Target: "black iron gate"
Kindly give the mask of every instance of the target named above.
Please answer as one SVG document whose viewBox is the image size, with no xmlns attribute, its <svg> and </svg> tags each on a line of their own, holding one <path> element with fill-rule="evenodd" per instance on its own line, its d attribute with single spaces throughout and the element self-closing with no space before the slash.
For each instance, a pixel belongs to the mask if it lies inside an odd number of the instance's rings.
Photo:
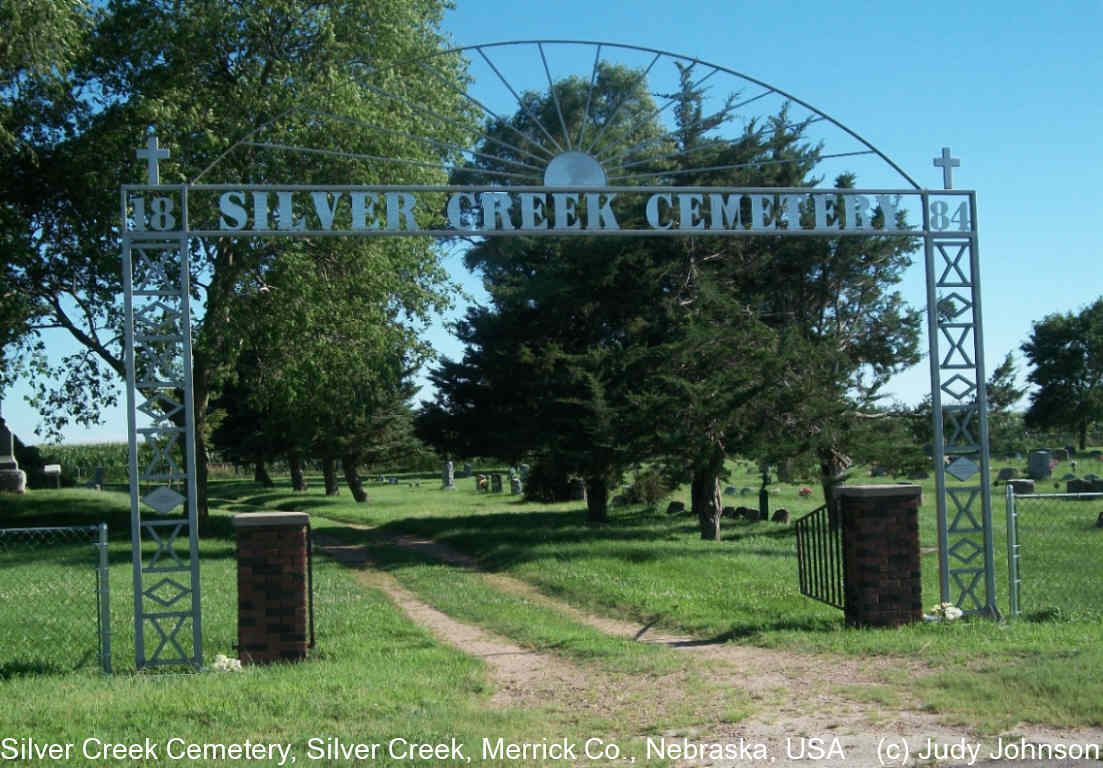
<svg viewBox="0 0 1103 768">
<path fill-rule="evenodd" d="M 800 593 L 806 596 L 845 611 L 843 528 L 840 519 L 831 515 L 825 504 L 795 521 Z"/>
</svg>

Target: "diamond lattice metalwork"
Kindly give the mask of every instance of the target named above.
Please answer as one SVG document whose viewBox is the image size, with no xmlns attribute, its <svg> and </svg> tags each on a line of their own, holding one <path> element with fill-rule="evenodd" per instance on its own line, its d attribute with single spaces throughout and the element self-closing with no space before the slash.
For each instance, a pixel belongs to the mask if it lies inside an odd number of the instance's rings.
<svg viewBox="0 0 1103 768">
<path fill-rule="evenodd" d="M 963 400 L 972 394 L 976 389 L 976 384 L 960 374 L 956 374 L 941 384 L 941 389 L 952 397 L 959 401 Z"/>
<path fill-rule="evenodd" d="M 175 581 L 168 577 L 165 577 L 144 591 L 144 595 L 166 608 L 171 606 L 189 593 L 189 590 Z"/>
<path fill-rule="evenodd" d="M 966 481 L 979 471 L 979 467 L 976 463 L 963 456 L 959 456 L 947 466 L 946 471 L 960 481 Z"/>
<path fill-rule="evenodd" d="M 983 553 L 983 548 L 977 544 L 972 539 L 966 538 L 961 538 L 949 548 L 949 554 L 961 562 L 967 564 Z"/>
<path fill-rule="evenodd" d="M 161 486 L 143 498 L 143 502 L 161 514 L 166 515 L 186 501 L 187 498 L 166 486 Z"/>
</svg>

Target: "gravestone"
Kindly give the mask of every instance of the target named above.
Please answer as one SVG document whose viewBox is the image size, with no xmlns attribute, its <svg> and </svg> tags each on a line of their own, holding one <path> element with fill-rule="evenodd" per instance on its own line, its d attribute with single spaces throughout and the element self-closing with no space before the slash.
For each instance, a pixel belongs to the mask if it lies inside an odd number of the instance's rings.
<svg viewBox="0 0 1103 768">
<path fill-rule="evenodd" d="M 1064 461 L 1068 460 L 1069 455 L 1067 450 L 1062 448 L 1053 450 L 1053 458 L 1058 461 Z"/>
<path fill-rule="evenodd" d="M 886 466 L 881 464 L 876 464 L 872 469 L 870 473 L 872 477 L 882 477 L 888 475 L 888 470 Z"/>
<path fill-rule="evenodd" d="M 510 493 L 513 495 L 518 495 L 522 493 L 522 479 L 518 476 L 511 476 L 510 481 Z"/>
<path fill-rule="evenodd" d="M 1027 473 L 1031 478 L 1036 480 L 1051 477 L 1050 461 L 1052 457 L 1050 451 L 1045 449 L 1031 451 L 1028 457 L 1028 462 Z"/>
<path fill-rule="evenodd" d="M 473 469 L 471 464 L 465 463 L 463 467 L 463 477 L 470 477 L 472 473 Z"/>
<path fill-rule="evenodd" d="M 788 510 L 782 507 L 775 510 L 771 518 L 772 522 L 783 524 L 788 524 L 790 521 L 790 514 Z"/>
<path fill-rule="evenodd" d="M 626 496 L 622 494 L 613 497 L 611 502 L 612 506 L 617 507 L 623 506 L 627 505 L 628 501 Z"/>
<path fill-rule="evenodd" d="M 1015 495 L 1033 494 L 1035 491 L 1035 481 L 1028 479 L 1010 479 L 1007 483 L 1012 489 Z"/>
<path fill-rule="evenodd" d="M 1094 473 L 1090 473 L 1083 478 L 1085 480 L 1093 483 L 1101 479 L 1100 477 Z"/>
<path fill-rule="evenodd" d="M 748 496 L 753 494 L 753 488 L 745 487 L 740 490 L 740 496 Z"/>
<path fill-rule="evenodd" d="M 523 483 L 527 482 L 530 471 L 530 466 L 526 463 L 521 463 L 519 466 L 519 474 L 521 482 Z"/>
<path fill-rule="evenodd" d="M 727 496 L 735 495 L 738 492 L 736 488 L 732 486 L 729 486 L 724 489 L 723 494 Z"/>
<path fill-rule="evenodd" d="M 1071 458 L 1076 454 L 1076 447 L 1072 445 L 1067 445 L 1063 447 L 1066 452 L 1068 457 Z"/>
<path fill-rule="evenodd" d="M 452 461 L 443 462 L 442 471 L 442 488 L 446 490 L 456 490 L 455 484 L 454 465 Z"/>
<path fill-rule="evenodd" d="M 1018 471 L 1014 468 L 1006 467 L 1000 469 L 995 482 L 1007 481 L 1013 479 L 1016 475 Z"/>
<path fill-rule="evenodd" d="M 724 506 L 720 515 L 724 518 L 728 518 L 733 519 L 737 517 L 737 512 L 735 507 L 729 506 Z"/>
<path fill-rule="evenodd" d="M 43 466 L 43 474 L 48 478 L 53 477 L 55 481 L 55 488 L 60 489 L 60 481 L 62 472 L 60 464 L 49 464 Z"/>
<path fill-rule="evenodd" d="M 757 510 L 744 506 L 740 506 L 735 509 L 735 518 L 751 519 L 752 513 L 757 515 Z"/>
<path fill-rule="evenodd" d="M 569 481 L 569 499 L 573 501 L 586 501 L 586 490 L 584 481 L 579 478 L 574 478 Z"/>
<path fill-rule="evenodd" d="M 495 493 L 501 493 L 503 489 L 502 476 L 499 472 L 491 473 L 491 491 Z"/>
<path fill-rule="evenodd" d="M 14 453 L 14 435 L 0 418 L 0 491 L 23 494 L 26 489 L 26 475 L 18 466 Z"/>
<path fill-rule="evenodd" d="M 1078 479 L 1076 475 L 1072 473 L 1066 473 L 1062 478 L 1062 480 L 1067 481 Z"/>
<path fill-rule="evenodd" d="M 84 487 L 97 490 L 101 490 L 104 483 L 104 467 L 96 467 L 92 478 L 84 484 Z"/>
<path fill-rule="evenodd" d="M 668 506 L 666 512 L 669 515 L 680 514 L 684 514 L 686 509 L 685 503 L 681 501 L 671 501 Z"/>
</svg>

